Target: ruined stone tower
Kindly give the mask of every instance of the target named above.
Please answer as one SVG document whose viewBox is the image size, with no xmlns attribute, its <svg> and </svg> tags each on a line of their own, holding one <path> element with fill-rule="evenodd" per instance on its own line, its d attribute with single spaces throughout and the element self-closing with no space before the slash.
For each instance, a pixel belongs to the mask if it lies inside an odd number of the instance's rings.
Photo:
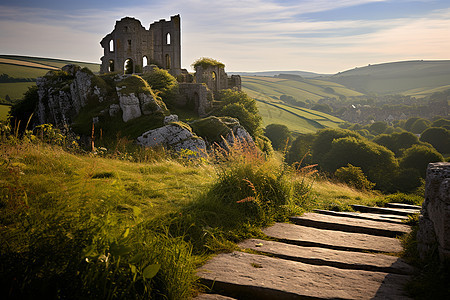
<svg viewBox="0 0 450 300">
<path fill-rule="evenodd" d="M 173 75 L 179 75 L 181 72 L 181 39 L 180 18 L 179 14 L 171 17 L 170 21 L 162 20 L 152 23 L 147 31 L 138 19 L 126 17 L 116 22 L 114 30 L 109 34 L 104 37 L 100 43 L 104 50 L 104 55 L 101 59 L 101 73 L 114 72 L 142 73 L 146 65 L 154 64 L 161 68 L 168 70 Z"/>
</svg>

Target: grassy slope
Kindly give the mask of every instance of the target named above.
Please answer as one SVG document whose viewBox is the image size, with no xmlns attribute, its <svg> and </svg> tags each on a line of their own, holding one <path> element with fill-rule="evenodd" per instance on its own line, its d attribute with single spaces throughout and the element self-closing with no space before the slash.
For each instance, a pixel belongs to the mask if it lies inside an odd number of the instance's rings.
<svg viewBox="0 0 450 300">
<path fill-rule="evenodd" d="M 341 85 L 331 82 L 314 79 L 307 79 L 300 81 L 267 77 L 243 76 L 242 81 L 243 90 L 253 97 L 263 100 L 272 101 L 279 99 L 280 96 L 284 94 L 292 96 L 298 100 L 306 101 L 307 100 L 316 101 L 325 97 L 338 97 L 338 94 L 346 96 L 359 96 L 361 93 L 348 89 Z M 329 93 L 324 90 L 328 87 L 334 88 L 335 93 Z"/>
<path fill-rule="evenodd" d="M 68 64 L 74 63 L 87 68 L 94 72 L 99 72 L 100 66 L 99 64 L 53 59 L 21 56 L 0 55 L 1 62 L 0 63 L 0 74 L 6 74 L 14 78 L 36 78 L 44 75 L 51 69 L 55 67 L 60 68 Z M 20 99 L 30 86 L 35 84 L 32 82 L 21 82 L 17 83 L 0 83 L 0 98 L 5 98 L 8 94 L 11 99 Z M 32 62 L 42 67 L 30 67 L 28 62 Z"/>
<path fill-rule="evenodd" d="M 422 93 L 417 94 L 417 96 L 427 96 L 429 92 L 425 93 L 424 91 L 433 89 L 448 85 L 450 81 L 450 60 L 444 61 L 415 61 L 388 63 L 368 66 L 342 72 L 328 78 L 327 80 L 333 81 L 364 93 L 371 92 L 382 94 L 388 94 L 397 93 L 401 94 L 414 95 L 410 90 L 422 89 Z"/>
<path fill-rule="evenodd" d="M 4 105 L 0 104 L 0 121 L 5 121 L 7 118 L 8 113 L 10 109 L 10 106 L 6 105 Z"/>
</svg>

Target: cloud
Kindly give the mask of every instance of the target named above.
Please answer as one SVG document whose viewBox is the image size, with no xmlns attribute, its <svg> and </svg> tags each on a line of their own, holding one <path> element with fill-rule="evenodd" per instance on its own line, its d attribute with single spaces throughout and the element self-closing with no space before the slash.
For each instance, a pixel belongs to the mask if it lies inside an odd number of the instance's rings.
<svg viewBox="0 0 450 300">
<path fill-rule="evenodd" d="M 337 21 L 308 19 L 305 14 L 343 9 L 378 2 L 390 2 L 382 0 L 353 0 L 333 1 L 327 0 L 279 1 L 257 0 L 243 1 L 231 0 L 227 1 L 178 0 L 174 1 L 145 1 L 143 5 L 66 11 L 40 8 L 24 8 L 0 6 L 0 53 L 48 56 L 98 62 L 102 53 L 99 42 L 105 35 L 113 30 L 115 21 L 125 16 L 137 17 L 146 28 L 154 21 L 180 13 L 182 18 L 182 65 L 188 67 L 197 58 L 203 56 L 213 57 L 225 62 L 229 71 L 249 71 L 275 69 L 297 69 L 321 72 L 337 72 L 354 66 L 391 60 L 418 59 L 448 59 L 450 28 L 450 8 L 426 12 L 419 18 L 396 18 L 376 20 L 366 20 L 355 17 Z"/>
</svg>

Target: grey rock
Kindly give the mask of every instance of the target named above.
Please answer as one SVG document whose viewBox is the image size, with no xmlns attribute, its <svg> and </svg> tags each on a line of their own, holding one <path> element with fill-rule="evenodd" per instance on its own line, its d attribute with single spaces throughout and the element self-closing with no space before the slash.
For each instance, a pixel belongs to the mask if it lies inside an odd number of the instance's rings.
<svg viewBox="0 0 450 300">
<path fill-rule="evenodd" d="M 116 116 L 120 111 L 120 106 L 117 104 L 111 104 L 108 111 L 109 115 L 112 117 Z"/>
<path fill-rule="evenodd" d="M 172 114 L 168 116 L 165 116 L 164 119 L 164 125 L 168 125 L 170 123 L 174 122 L 178 122 L 178 115 Z"/>
<path fill-rule="evenodd" d="M 410 276 L 360 270 L 339 269 L 334 267 L 313 265 L 265 256 L 238 252 L 220 254 L 209 261 L 199 269 L 198 274 L 206 286 L 212 286 L 214 290 L 223 290 L 228 296 L 235 296 L 240 299 L 364 299 L 409 299 L 405 294 L 403 288 L 410 278 Z"/>
<path fill-rule="evenodd" d="M 399 236 L 410 232 L 410 226 L 403 224 L 396 224 L 378 221 L 345 217 L 343 216 L 334 216 L 315 213 L 306 213 L 301 216 L 294 216 L 289 219 L 296 224 L 324 229 L 337 230 L 348 232 L 364 233 L 369 234 L 382 236 L 393 237 Z"/>
<path fill-rule="evenodd" d="M 410 275 L 414 273 L 414 268 L 401 259 L 397 257 L 389 255 L 337 250 L 317 247 L 305 247 L 278 242 L 255 239 L 251 239 L 240 243 L 239 246 L 244 249 L 249 249 L 276 257 L 316 265 L 324 265 L 336 267 L 343 269 L 364 270 Z"/>
<path fill-rule="evenodd" d="M 263 230 L 266 235 L 280 241 L 301 246 L 306 246 L 323 247 L 336 250 L 365 251 L 391 253 L 397 253 L 402 251 L 402 247 L 400 242 L 398 239 L 359 233 L 353 233 L 331 230 L 320 229 L 292 224 L 280 223 L 276 223 L 276 224 Z"/>
<path fill-rule="evenodd" d="M 122 117 L 124 122 L 128 122 L 130 120 L 140 117 L 142 114 L 141 110 L 140 101 L 138 97 L 133 93 L 127 94 L 121 94 L 118 90 L 118 92 L 120 107 L 123 113 Z"/>
</svg>

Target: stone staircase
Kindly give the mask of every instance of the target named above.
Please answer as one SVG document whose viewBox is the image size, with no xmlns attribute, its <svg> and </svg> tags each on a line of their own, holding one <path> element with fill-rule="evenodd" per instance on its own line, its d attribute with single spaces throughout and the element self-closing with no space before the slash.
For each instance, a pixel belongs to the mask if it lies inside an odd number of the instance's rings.
<svg viewBox="0 0 450 300">
<path fill-rule="evenodd" d="M 202 283 L 209 288 L 210 294 L 199 295 L 196 299 L 202 300 L 223 299 L 409 299 L 403 288 L 414 272 L 414 268 L 395 255 L 402 251 L 401 243 L 397 237 L 409 232 L 411 228 L 402 222 L 408 215 L 420 212 L 420 207 L 390 204 L 388 208 L 375 208 L 355 205 L 354 209 L 361 212 L 335 212 L 318 210 L 314 213 L 310 213 L 290 218 L 293 224 L 279 223 L 263 230 L 270 240 L 249 239 L 239 244 L 240 248 L 246 252 L 237 251 L 217 255 L 198 270 Z"/>
</svg>

